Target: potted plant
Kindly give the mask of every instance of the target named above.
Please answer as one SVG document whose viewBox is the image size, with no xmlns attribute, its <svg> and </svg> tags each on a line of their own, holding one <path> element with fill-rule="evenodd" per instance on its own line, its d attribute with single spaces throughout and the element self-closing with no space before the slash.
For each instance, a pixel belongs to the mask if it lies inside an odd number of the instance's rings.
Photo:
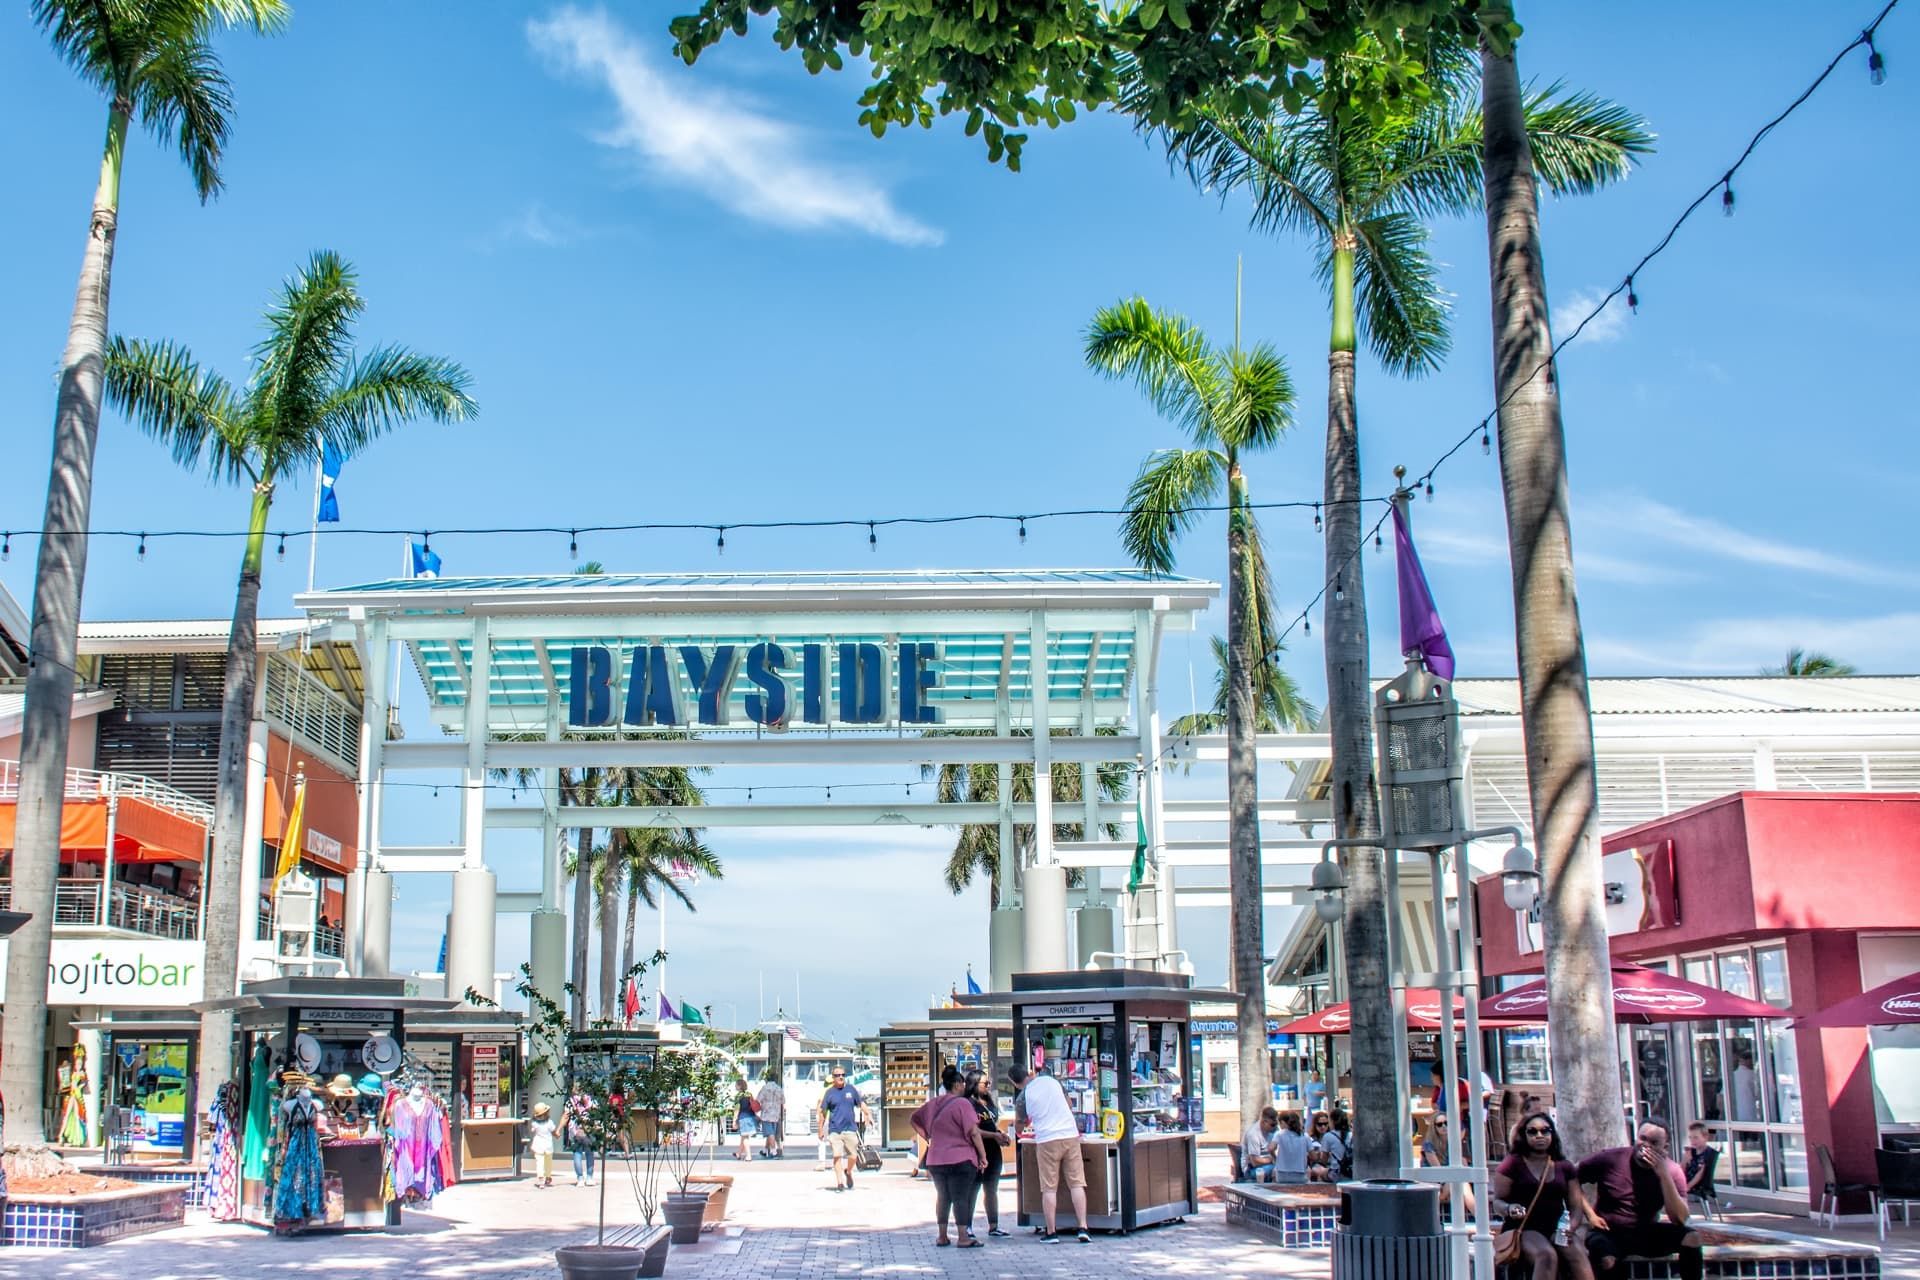
<svg viewBox="0 0 1920 1280">
<path fill-rule="evenodd" d="M 708 1191 L 693 1182 L 711 1124 L 715 1142 L 722 1115 L 722 1083 L 726 1073 L 725 1060 L 710 1037 L 703 1036 L 669 1048 L 664 1046 L 657 1060 L 656 1101 L 660 1132 L 656 1148 L 677 1189 L 666 1196 L 662 1211 L 677 1244 L 697 1243 L 706 1214 Z"/>
</svg>

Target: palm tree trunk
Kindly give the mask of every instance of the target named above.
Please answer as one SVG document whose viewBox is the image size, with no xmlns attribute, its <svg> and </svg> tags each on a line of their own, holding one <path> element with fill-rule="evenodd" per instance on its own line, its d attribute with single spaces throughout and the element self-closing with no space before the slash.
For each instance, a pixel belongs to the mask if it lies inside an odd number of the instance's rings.
<svg viewBox="0 0 1920 1280">
<path fill-rule="evenodd" d="M 205 881 L 205 1000 L 217 1000 L 237 994 L 241 931 L 252 937 L 257 929 L 258 904 L 240 902 L 243 859 L 262 857 L 260 848 L 244 848 L 244 823 L 248 762 L 258 668 L 257 619 L 265 529 L 274 483 L 269 476 L 255 487 L 226 658 L 213 839 Z M 232 1009 L 208 1010 L 202 1014 L 197 1093 L 210 1106 L 221 1085 L 234 1077 Z"/>
<path fill-rule="evenodd" d="M 640 876 L 637 868 L 629 872 L 626 899 L 625 915 L 622 934 L 623 938 L 621 967 L 620 971 L 623 977 L 633 971 L 635 960 L 637 913 L 639 901 Z"/>
<path fill-rule="evenodd" d="M 1341 231 L 1334 241 L 1333 329 L 1330 342 L 1327 444 L 1325 458 L 1325 568 L 1329 587 L 1324 602 L 1324 638 L 1331 751 L 1329 782 L 1333 834 L 1338 839 L 1371 838 L 1381 833 L 1372 736 L 1369 639 L 1361 548 L 1363 523 L 1355 396 L 1354 247 L 1350 233 Z M 1399 1144 L 1397 1092 L 1388 960 L 1388 919 L 1381 851 L 1356 847 L 1341 852 L 1348 883 L 1344 901 L 1343 936 L 1347 990 L 1352 1012 L 1351 1047 L 1354 1102 L 1354 1172 L 1360 1178 L 1397 1176 Z"/>
<path fill-rule="evenodd" d="M 1559 1126 L 1572 1157 L 1619 1144 L 1622 1130 L 1619 1063 L 1612 1019 L 1604 896 L 1595 826 L 1597 803 L 1590 703 L 1571 552 L 1564 437 L 1551 344 L 1534 180 L 1515 58 L 1497 56 L 1483 45 L 1484 164 L 1491 271 L 1494 360 L 1501 468 L 1513 576 L 1519 676 L 1533 828 L 1544 881 L 1542 917 L 1551 1053 Z"/>
<path fill-rule="evenodd" d="M 1253 647 L 1259 632 L 1252 613 L 1255 596 L 1246 508 L 1246 485 L 1235 455 L 1230 450 L 1228 474 L 1230 512 L 1228 538 L 1228 646 L 1229 650 L 1228 767 L 1231 974 L 1237 998 L 1238 1058 L 1243 1128 L 1253 1123 L 1270 1100 L 1270 1073 L 1266 1031 L 1262 871 L 1258 817 L 1255 709 L 1252 679 Z"/>
<path fill-rule="evenodd" d="M 600 1018 L 614 1021 L 618 1010 L 619 972 L 617 965 L 620 939 L 619 930 L 620 898 L 623 884 L 621 856 L 625 849 L 624 841 L 609 839 L 600 879 L 599 916 L 598 920 L 600 973 L 599 978 Z"/>
<path fill-rule="evenodd" d="M 65 350 L 57 399 L 51 471 L 36 572 L 29 664 L 20 748 L 20 771 L 11 888 L 13 909 L 31 917 L 9 940 L 0 1049 L 0 1083 L 11 1144 L 43 1146 L 47 983 L 60 850 L 60 832 L 77 650 L 77 628 L 86 564 L 93 463 L 99 422 L 120 175 L 131 104 L 117 97 L 110 113 L 103 158 Z"/>
<path fill-rule="evenodd" d="M 569 1014 L 573 1030 L 585 1030 L 587 1023 L 588 941 L 592 907 L 592 868 L 591 845 L 592 829 L 579 830 L 578 848 L 574 875 L 569 982 Z"/>
</svg>

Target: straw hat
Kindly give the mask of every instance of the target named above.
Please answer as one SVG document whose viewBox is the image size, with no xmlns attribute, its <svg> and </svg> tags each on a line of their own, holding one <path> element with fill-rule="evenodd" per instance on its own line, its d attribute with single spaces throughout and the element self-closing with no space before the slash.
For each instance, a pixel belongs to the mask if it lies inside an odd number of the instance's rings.
<svg viewBox="0 0 1920 1280">
<path fill-rule="evenodd" d="M 355 1095 L 355 1086 L 352 1077 L 344 1072 L 336 1075 L 328 1084 L 326 1091 L 331 1095 L 337 1098 L 349 1098 Z"/>
<path fill-rule="evenodd" d="M 311 1087 L 314 1083 L 313 1079 L 303 1071 L 296 1068 L 289 1068 L 281 1073 L 279 1078 L 282 1085 L 289 1087 Z"/>
<path fill-rule="evenodd" d="M 543 1102 L 537 1104 L 533 1107 L 532 1116 L 535 1120 L 546 1119 L 551 1113 L 551 1109 L 549 1105 Z"/>
</svg>

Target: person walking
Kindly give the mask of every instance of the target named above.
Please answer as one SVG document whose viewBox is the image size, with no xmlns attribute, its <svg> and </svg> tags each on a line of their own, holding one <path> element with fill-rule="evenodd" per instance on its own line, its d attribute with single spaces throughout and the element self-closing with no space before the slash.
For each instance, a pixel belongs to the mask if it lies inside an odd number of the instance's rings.
<svg viewBox="0 0 1920 1280">
<path fill-rule="evenodd" d="M 744 1161 L 751 1159 L 749 1146 L 758 1133 L 756 1114 L 757 1103 L 748 1089 L 748 1084 L 743 1076 L 735 1080 L 734 1109 L 738 1138 L 736 1151 L 732 1154 L 735 1160 Z"/>
<path fill-rule="evenodd" d="M 585 1120 L 591 1110 L 591 1102 L 584 1094 L 576 1093 L 569 1098 L 565 1135 L 571 1154 L 575 1186 L 594 1186 L 595 1157 Z"/>
<path fill-rule="evenodd" d="M 773 1070 L 769 1068 L 756 1098 L 758 1106 L 758 1124 L 764 1139 L 763 1158 L 778 1159 L 784 1155 L 784 1090 Z"/>
<path fill-rule="evenodd" d="M 546 1103 L 542 1102 L 535 1105 L 532 1111 L 532 1121 L 529 1127 L 530 1138 L 529 1148 L 535 1159 L 534 1186 L 543 1188 L 552 1186 L 552 1169 L 555 1146 L 556 1125 L 551 1117 L 551 1107 Z"/>
<path fill-rule="evenodd" d="M 834 1067 L 830 1077 L 830 1086 L 822 1096 L 818 1118 L 818 1131 L 825 1136 L 832 1162 L 835 1192 L 851 1189 L 859 1151 L 859 1132 L 869 1121 L 868 1110 L 859 1093 L 846 1085 L 846 1073 L 844 1067 Z"/>
<path fill-rule="evenodd" d="M 1557 1246 L 1554 1239 L 1562 1213 L 1569 1212 L 1576 1223 L 1587 1220 L 1587 1206 L 1573 1164 L 1567 1160 L 1553 1119 L 1542 1111 L 1527 1114 L 1511 1134 L 1510 1153 L 1495 1170 L 1490 1186 L 1491 1210 L 1496 1219 L 1505 1220 L 1508 1230 L 1521 1230 L 1521 1258 L 1534 1280 L 1556 1280 L 1562 1267 L 1575 1280 L 1591 1280 L 1592 1275 L 1584 1249 L 1575 1245 Z"/>
<path fill-rule="evenodd" d="M 990 1082 L 979 1071 L 970 1071 L 965 1078 L 966 1094 L 973 1102 L 977 1111 L 986 1163 L 981 1173 L 981 1193 L 990 1237 L 1005 1237 L 1010 1234 L 1001 1229 L 999 1221 L 998 1185 L 1002 1175 L 1005 1148 L 1011 1145 L 1011 1138 L 1001 1129 L 999 1111 Z"/>
<path fill-rule="evenodd" d="M 1076 1217 L 1078 1243 L 1091 1243 L 1087 1222 L 1085 1175 L 1079 1128 L 1062 1086 L 1048 1072 L 1032 1073 L 1022 1064 L 1014 1064 L 1008 1076 L 1018 1092 L 1017 1111 L 1031 1128 L 1040 1186 L 1045 1243 L 1060 1243 L 1056 1227 L 1058 1188 L 1064 1178 Z"/>
<path fill-rule="evenodd" d="M 917 1109 L 910 1118 L 911 1127 L 928 1143 L 927 1169 L 936 1189 L 936 1245 L 964 1248 L 982 1247 L 971 1231 L 973 1208 L 987 1161 L 978 1111 L 968 1092 L 968 1081 L 957 1069 L 949 1064 L 941 1074 L 942 1093 Z M 948 1218 L 952 1218 L 956 1239 L 949 1239 Z"/>
</svg>

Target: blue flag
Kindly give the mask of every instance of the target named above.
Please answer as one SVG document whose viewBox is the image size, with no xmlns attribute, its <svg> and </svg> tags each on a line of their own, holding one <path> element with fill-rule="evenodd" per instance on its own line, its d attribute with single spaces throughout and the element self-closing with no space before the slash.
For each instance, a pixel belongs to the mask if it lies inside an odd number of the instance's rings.
<svg viewBox="0 0 1920 1280">
<path fill-rule="evenodd" d="M 316 520 L 323 523 L 339 522 L 341 518 L 335 490 L 335 486 L 344 464 L 345 459 L 333 443 L 327 441 L 323 446 L 323 453 L 321 465 L 319 504 Z"/>
<path fill-rule="evenodd" d="M 441 565 L 441 558 L 424 545 L 410 543 L 412 571 L 412 578 L 438 578 Z"/>
<path fill-rule="evenodd" d="M 966 976 L 967 992 L 970 995 L 977 995 L 982 994 L 982 989 L 977 982 L 969 969 Z"/>
</svg>

